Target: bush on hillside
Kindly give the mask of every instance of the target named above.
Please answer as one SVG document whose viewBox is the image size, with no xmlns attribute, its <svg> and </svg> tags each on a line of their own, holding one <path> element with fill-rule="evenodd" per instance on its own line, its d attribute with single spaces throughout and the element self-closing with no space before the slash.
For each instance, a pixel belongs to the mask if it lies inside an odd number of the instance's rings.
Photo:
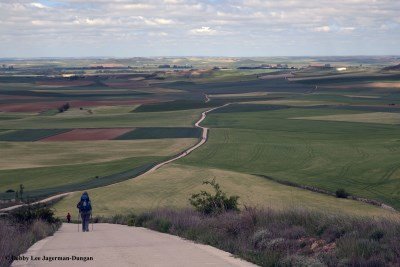
<svg viewBox="0 0 400 267">
<path fill-rule="evenodd" d="M 70 104 L 68 103 L 66 103 L 64 104 L 58 108 L 59 113 L 61 113 L 68 110 L 70 108 Z"/>
<path fill-rule="evenodd" d="M 238 206 L 238 202 L 239 196 L 233 196 L 227 197 L 225 192 L 220 189 L 220 185 L 214 179 L 211 181 L 203 181 L 203 184 L 212 186 L 215 192 L 214 196 L 208 192 L 204 190 L 197 194 L 193 194 L 189 200 L 190 204 L 195 207 L 196 210 L 202 213 L 207 214 L 218 214 L 222 212 L 229 211 L 239 211 Z"/>
<path fill-rule="evenodd" d="M 348 198 L 349 194 L 345 189 L 338 189 L 335 193 L 337 198 Z"/>
</svg>

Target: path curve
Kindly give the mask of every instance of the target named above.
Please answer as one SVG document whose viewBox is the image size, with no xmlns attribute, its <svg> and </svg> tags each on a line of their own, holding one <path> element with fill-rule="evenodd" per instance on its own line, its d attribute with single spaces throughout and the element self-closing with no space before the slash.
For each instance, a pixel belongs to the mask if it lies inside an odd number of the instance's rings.
<svg viewBox="0 0 400 267">
<path fill-rule="evenodd" d="M 198 128 L 202 129 L 202 136 L 199 142 L 193 146 L 180 153 L 176 156 L 168 160 L 159 163 L 150 169 L 140 175 L 135 177 L 136 178 L 146 174 L 154 171 L 160 168 L 165 165 L 184 157 L 188 155 L 193 151 L 203 145 L 207 141 L 208 137 L 208 128 L 200 126 L 200 123 L 204 121 L 208 113 L 217 109 L 227 106 L 232 103 L 228 103 L 221 106 L 215 107 L 210 109 L 203 112 L 202 113 L 199 119 L 194 126 Z M 66 192 L 49 197 L 33 203 L 31 203 L 32 205 L 50 202 L 66 196 L 75 192 Z M 27 204 L 22 204 L 0 209 L 0 212 L 8 212 L 26 205 Z"/>
<path fill-rule="evenodd" d="M 24 254 L 20 257 L 26 257 L 29 259 L 14 261 L 13 266 L 49 266 L 49 261 L 43 260 L 43 256 L 50 257 L 70 257 L 63 260 L 57 259 L 51 262 L 51 266 L 56 266 L 60 265 L 69 266 L 98 266 L 103 267 L 116 266 L 120 267 L 131 266 L 189 266 L 193 267 L 202 266 L 232 266 L 253 267 L 257 265 L 235 258 L 230 254 L 207 245 L 197 244 L 172 235 L 160 233 L 143 228 L 112 224 L 95 224 L 93 232 L 78 232 L 76 224 L 68 224 L 64 223 L 60 229 L 52 236 L 44 239 L 36 243 Z M 72 259 L 72 256 L 79 257 L 88 257 L 87 261 Z M 31 260 L 31 257 L 40 259 L 35 261 Z"/>
<path fill-rule="evenodd" d="M 212 111 L 226 106 L 230 104 L 228 103 L 222 106 L 212 108 L 204 112 L 202 112 L 200 119 L 195 123 L 195 127 L 202 129 L 202 135 L 201 139 L 198 143 L 184 151 L 179 154 L 171 159 L 168 160 L 160 163 L 155 166 L 148 171 L 144 173 L 144 174 L 152 172 L 171 162 L 175 161 L 188 155 L 193 151 L 203 145 L 207 141 L 208 137 L 208 130 L 210 129 L 199 125 L 201 122 L 205 120 L 207 113 L 211 112 Z"/>
</svg>

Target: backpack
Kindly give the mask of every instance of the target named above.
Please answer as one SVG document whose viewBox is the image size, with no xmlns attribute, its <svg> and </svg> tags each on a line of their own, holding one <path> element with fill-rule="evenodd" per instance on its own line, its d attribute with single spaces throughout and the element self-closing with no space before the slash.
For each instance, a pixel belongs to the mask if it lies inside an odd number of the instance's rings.
<svg viewBox="0 0 400 267">
<path fill-rule="evenodd" d="M 91 203 L 88 196 L 86 195 L 82 195 L 81 200 L 80 206 L 79 208 L 81 212 L 86 212 L 91 211 L 92 207 L 91 208 Z"/>
</svg>

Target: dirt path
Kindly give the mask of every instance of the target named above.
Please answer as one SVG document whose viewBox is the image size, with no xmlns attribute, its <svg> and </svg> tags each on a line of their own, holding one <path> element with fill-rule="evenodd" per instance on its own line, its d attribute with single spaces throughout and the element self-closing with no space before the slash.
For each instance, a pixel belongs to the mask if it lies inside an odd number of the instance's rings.
<svg viewBox="0 0 400 267">
<path fill-rule="evenodd" d="M 208 103 L 210 100 L 209 96 L 207 94 L 203 94 L 205 95 L 205 103 Z"/>
<path fill-rule="evenodd" d="M 173 158 L 166 161 L 160 163 L 155 166 L 145 173 L 149 173 L 154 171 L 160 168 L 165 165 L 184 157 L 188 155 L 193 151 L 201 146 L 205 143 L 206 143 L 208 136 L 208 128 L 200 126 L 200 124 L 206 117 L 207 113 L 211 112 L 212 111 L 226 106 L 230 104 L 225 104 L 225 105 L 213 108 L 206 111 L 202 113 L 200 119 L 195 123 L 195 127 L 202 129 L 202 137 L 200 141 L 192 147 L 184 151 L 178 155 Z"/>
<path fill-rule="evenodd" d="M 188 155 L 193 151 L 203 145 L 207 141 L 208 135 L 208 128 L 200 126 L 200 123 L 204 121 L 208 113 L 212 111 L 226 106 L 231 103 L 227 103 L 227 104 L 217 107 L 212 108 L 206 111 L 202 112 L 200 119 L 195 123 L 195 127 L 202 129 L 202 136 L 199 142 L 172 158 L 163 162 L 159 163 L 150 169 L 139 176 L 147 174 L 152 172 L 160 168 L 165 165 L 184 157 Z M 46 203 L 66 196 L 74 192 L 67 192 L 61 194 L 55 195 L 33 203 L 32 204 Z M 20 205 L 13 206 L 6 208 L 0 209 L 0 213 L 10 211 L 16 209 L 25 205 L 24 203 Z"/>
<path fill-rule="evenodd" d="M 206 245 L 197 244 L 174 236 L 153 231 L 144 228 L 132 227 L 110 224 L 95 224 L 93 232 L 77 232 L 77 224 L 63 224 L 59 231 L 56 232 L 54 236 L 49 237 L 36 243 L 24 254 L 20 256 L 28 259 L 15 261 L 12 266 L 57 266 L 61 265 L 68 266 L 116 266 L 120 267 L 129 266 L 239 266 L 257 266 L 247 262 L 233 257 L 228 253 Z M 50 263 L 44 256 L 49 258 L 54 257 L 66 257 L 63 259 L 54 259 Z M 83 261 L 85 256 L 87 261 Z M 31 260 L 35 258 L 39 260 Z"/>
</svg>

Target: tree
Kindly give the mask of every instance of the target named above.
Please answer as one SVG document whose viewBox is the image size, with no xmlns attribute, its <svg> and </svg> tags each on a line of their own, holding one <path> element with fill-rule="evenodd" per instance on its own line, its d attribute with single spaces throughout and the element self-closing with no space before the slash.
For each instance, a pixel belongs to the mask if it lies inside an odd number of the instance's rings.
<svg viewBox="0 0 400 267">
<path fill-rule="evenodd" d="M 227 211 L 238 211 L 238 202 L 239 196 L 233 196 L 227 197 L 225 192 L 220 189 L 220 185 L 214 179 L 211 181 L 203 181 L 203 184 L 209 185 L 213 187 L 216 194 L 212 195 L 206 191 L 202 191 L 196 194 L 193 194 L 189 200 L 190 204 L 195 207 L 196 210 L 202 213 L 207 214 L 216 214 Z"/>
<path fill-rule="evenodd" d="M 337 198 L 348 198 L 349 194 L 345 189 L 338 189 L 335 193 Z"/>
<path fill-rule="evenodd" d="M 24 189 L 24 185 L 22 184 L 20 184 L 19 188 L 20 188 L 19 192 L 21 200 L 22 200 L 23 196 Z"/>
</svg>

